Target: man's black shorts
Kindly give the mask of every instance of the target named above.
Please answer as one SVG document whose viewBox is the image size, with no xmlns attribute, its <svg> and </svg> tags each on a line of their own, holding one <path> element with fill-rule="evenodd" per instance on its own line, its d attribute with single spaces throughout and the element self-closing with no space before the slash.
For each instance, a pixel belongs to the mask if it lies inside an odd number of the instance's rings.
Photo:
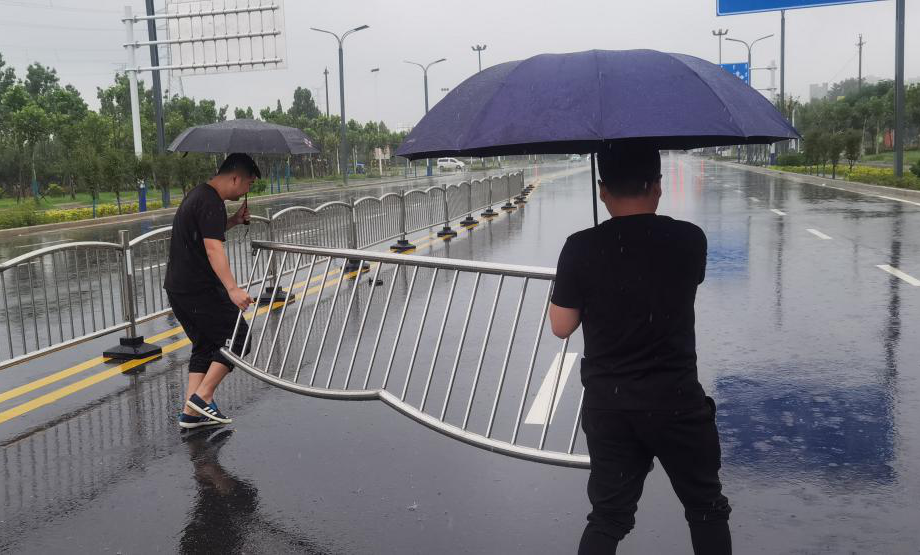
<svg viewBox="0 0 920 555">
<path fill-rule="evenodd" d="M 224 289 L 214 289 L 192 294 L 167 292 L 168 298 L 175 316 L 179 321 L 192 344 L 192 352 L 189 365 L 189 373 L 206 373 L 212 362 L 218 362 L 232 369 L 235 366 L 220 353 L 220 349 L 226 345 L 226 341 L 233 337 L 239 310 L 232 302 Z M 242 345 L 248 330 L 248 326 L 245 319 L 241 319 L 233 345 L 232 352 L 236 354 L 242 352 Z M 244 355 L 250 351 L 248 346 Z"/>
</svg>

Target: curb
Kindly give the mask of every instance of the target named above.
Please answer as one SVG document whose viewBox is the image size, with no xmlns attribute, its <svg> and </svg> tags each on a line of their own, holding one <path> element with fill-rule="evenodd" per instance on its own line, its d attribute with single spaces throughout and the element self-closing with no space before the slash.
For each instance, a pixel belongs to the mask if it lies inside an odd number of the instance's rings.
<svg viewBox="0 0 920 555">
<path fill-rule="evenodd" d="M 830 187 L 849 192 L 874 196 L 882 196 L 892 199 L 915 203 L 920 203 L 920 190 L 908 189 L 869 184 L 842 180 L 759 167 L 718 160 L 711 160 L 715 163 L 764 175 L 782 177 L 791 181 L 822 187 Z"/>
</svg>

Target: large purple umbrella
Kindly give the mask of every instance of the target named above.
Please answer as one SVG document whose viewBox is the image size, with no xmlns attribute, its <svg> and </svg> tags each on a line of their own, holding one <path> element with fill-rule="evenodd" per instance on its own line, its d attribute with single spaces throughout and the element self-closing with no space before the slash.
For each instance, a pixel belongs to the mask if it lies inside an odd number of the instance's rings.
<svg viewBox="0 0 920 555">
<path fill-rule="evenodd" d="M 796 131 L 766 98 L 738 78 L 707 61 L 687 55 L 646 50 L 595 50 L 563 54 L 546 54 L 493 66 L 465 80 L 429 111 L 397 150 L 397 155 L 413 159 L 447 156 L 492 156 L 496 155 L 597 152 L 603 142 L 629 139 L 647 141 L 661 149 L 684 149 L 708 146 L 765 143 L 800 137 Z"/>
</svg>

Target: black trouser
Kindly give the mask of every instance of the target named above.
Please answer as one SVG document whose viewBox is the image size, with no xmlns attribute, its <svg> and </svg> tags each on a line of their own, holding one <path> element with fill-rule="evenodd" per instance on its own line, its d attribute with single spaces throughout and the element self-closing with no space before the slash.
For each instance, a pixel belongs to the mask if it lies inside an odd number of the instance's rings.
<svg viewBox="0 0 920 555">
<path fill-rule="evenodd" d="M 698 408 L 681 410 L 631 411 L 584 409 L 582 421 L 591 460 L 591 469 L 587 491 L 593 507 L 579 547 L 579 555 L 615 553 L 618 542 L 634 527 L 637 506 L 653 457 L 657 457 L 669 477 L 675 492 L 685 508 L 685 516 L 689 524 L 694 553 L 713 555 L 732 553 L 728 521 L 730 509 L 727 498 L 722 495 L 718 474 L 721 464 L 721 454 L 715 420 L 715 404 L 707 397 L 707 402 Z"/>
<path fill-rule="evenodd" d="M 234 339 L 231 351 L 238 356 L 242 351 L 243 341 L 249 331 L 245 319 L 240 319 L 239 326 L 235 338 L 233 333 L 240 311 L 232 302 L 224 289 L 214 289 L 193 293 L 184 293 L 166 292 L 174 315 L 180 323 L 192 344 L 192 351 L 189 363 L 189 373 L 206 373 L 212 362 L 218 362 L 232 370 L 235 366 L 220 353 L 220 349 L 226 346 L 229 339 Z M 248 353 L 251 346 L 247 345 L 244 355 Z"/>
</svg>

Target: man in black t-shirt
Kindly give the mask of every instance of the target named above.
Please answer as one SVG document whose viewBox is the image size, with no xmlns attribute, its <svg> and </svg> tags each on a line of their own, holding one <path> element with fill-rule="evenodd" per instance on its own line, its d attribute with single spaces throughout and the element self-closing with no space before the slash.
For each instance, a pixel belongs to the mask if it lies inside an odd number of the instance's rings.
<svg viewBox="0 0 920 555">
<path fill-rule="evenodd" d="M 635 512 L 653 457 L 658 457 L 685 509 L 695 554 L 730 554 L 729 507 L 717 475 L 722 462 L 713 401 L 705 395 L 697 376 L 694 322 L 694 304 L 697 287 L 705 276 L 707 241 L 702 229 L 690 223 L 655 214 L 661 194 L 660 155 L 656 149 L 636 143 L 619 143 L 599 152 L 600 197 L 612 218 L 599 225 L 569 236 L 560 254 L 550 313 L 553 332 L 564 339 L 583 324 L 585 351 L 580 375 L 585 389 L 582 420 L 591 460 L 588 495 L 593 508 L 580 542 L 579 554 L 615 553 L 617 545 L 635 524 Z"/>
<path fill-rule="evenodd" d="M 196 187 L 185 196 L 174 217 L 169 257 L 164 285 L 174 314 L 192 343 L 186 401 L 179 419 L 180 426 L 186 429 L 213 424 L 225 424 L 232 421 L 221 413 L 213 399 L 214 391 L 233 366 L 219 351 L 233 335 L 240 309 L 245 311 L 253 301 L 247 292 L 239 287 L 232 273 L 223 244 L 226 230 L 240 224 L 248 224 L 249 214 L 246 200 L 234 215 L 228 218 L 224 200 L 237 200 L 247 193 L 260 171 L 250 156 L 238 153 L 229 155 L 211 180 Z M 241 319 L 231 351 L 242 354 L 242 345 L 248 329 L 245 319 Z"/>
</svg>

